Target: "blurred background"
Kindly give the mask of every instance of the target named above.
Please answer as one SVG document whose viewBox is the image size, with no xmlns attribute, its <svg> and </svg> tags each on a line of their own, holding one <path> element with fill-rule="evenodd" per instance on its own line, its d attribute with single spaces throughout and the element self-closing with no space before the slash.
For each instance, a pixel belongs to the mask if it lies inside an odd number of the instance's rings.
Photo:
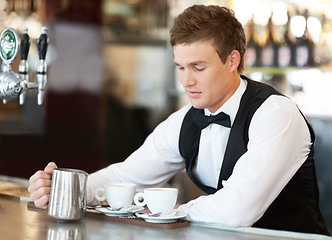
<svg viewBox="0 0 332 240">
<path fill-rule="evenodd" d="M 25 178 L 30 177 L 36 170 L 41 169 L 50 161 L 55 161 L 59 166 L 83 169 L 90 173 L 110 164 L 124 160 L 128 155 L 142 144 L 145 138 L 159 122 L 188 102 L 187 98 L 176 78 L 168 33 L 175 17 L 186 8 L 194 4 L 216 4 L 231 7 L 247 32 L 246 75 L 256 80 L 271 84 L 294 100 L 309 120 L 316 132 L 316 158 L 322 206 L 330 226 L 332 225 L 332 211 L 329 203 L 332 197 L 332 183 L 330 179 L 332 148 L 332 106 L 332 1 L 326 0 L 180 0 L 0 0 L 0 30 L 10 27 L 15 29 L 20 35 L 24 27 L 28 27 L 31 40 L 31 46 L 28 60 L 30 80 L 34 82 L 38 55 L 35 44 L 43 25 L 48 27 L 49 42 L 46 60 L 48 65 L 48 80 L 45 98 L 42 106 L 37 105 L 36 91 L 29 89 L 25 104 L 21 106 L 16 99 L 0 106 L 0 174 Z M 173 183 L 181 187 L 186 199 L 198 192 L 185 187 L 190 183 L 182 177 L 176 176 Z M 13 64 L 13 70 L 17 72 L 19 60 L 19 56 Z"/>
</svg>

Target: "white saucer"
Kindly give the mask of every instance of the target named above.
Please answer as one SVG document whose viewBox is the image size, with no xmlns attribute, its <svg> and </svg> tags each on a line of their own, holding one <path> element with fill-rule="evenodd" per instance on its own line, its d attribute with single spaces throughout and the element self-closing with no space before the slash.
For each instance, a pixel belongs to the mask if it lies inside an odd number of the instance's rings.
<svg viewBox="0 0 332 240">
<path fill-rule="evenodd" d="M 95 211 L 96 210 L 102 213 L 107 216 L 125 216 L 132 215 L 137 212 L 143 210 L 144 210 L 144 208 L 139 206 L 133 205 L 132 205 L 126 209 L 122 209 L 118 211 L 113 210 L 109 207 L 105 207 L 99 206 L 95 207 Z"/>
<path fill-rule="evenodd" d="M 149 216 L 149 214 L 145 213 L 136 213 L 136 216 L 142 218 L 147 222 L 154 223 L 170 223 L 175 222 L 179 219 L 181 218 L 185 218 L 186 216 L 186 214 L 182 212 L 178 212 L 178 210 L 175 214 L 165 215 L 164 216 L 162 215 L 158 217 Z"/>
</svg>

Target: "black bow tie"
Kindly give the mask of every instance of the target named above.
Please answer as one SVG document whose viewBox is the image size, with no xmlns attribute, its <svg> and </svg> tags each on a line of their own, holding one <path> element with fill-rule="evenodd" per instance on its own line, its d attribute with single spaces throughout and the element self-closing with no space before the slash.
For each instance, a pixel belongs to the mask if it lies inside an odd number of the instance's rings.
<svg viewBox="0 0 332 240">
<path fill-rule="evenodd" d="M 214 116 L 207 116 L 204 114 L 204 110 L 200 109 L 202 110 L 198 110 L 193 113 L 193 118 L 197 126 L 201 129 L 202 129 L 206 128 L 209 124 L 214 123 L 216 123 L 229 128 L 231 127 L 231 123 L 229 115 L 223 112 L 221 112 L 218 114 Z"/>
</svg>

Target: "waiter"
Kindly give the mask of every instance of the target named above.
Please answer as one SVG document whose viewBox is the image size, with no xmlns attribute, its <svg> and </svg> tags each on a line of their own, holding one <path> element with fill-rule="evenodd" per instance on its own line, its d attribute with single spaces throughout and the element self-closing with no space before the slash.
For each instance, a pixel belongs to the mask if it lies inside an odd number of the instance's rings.
<svg viewBox="0 0 332 240">
<path fill-rule="evenodd" d="M 244 68 L 244 56 L 246 49 L 246 39 L 244 30 L 232 11 L 227 8 L 214 5 L 209 6 L 195 5 L 190 7 L 177 17 L 170 32 L 170 42 L 174 51 L 174 59 L 179 79 L 189 97 L 190 103 L 171 115 L 150 134 L 142 146 L 121 163 L 117 163 L 90 175 L 88 181 L 88 202 L 94 203 L 94 189 L 110 182 L 132 182 L 137 184 L 139 190 L 149 187 L 162 186 L 177 173 L 185 168 L 189 176 L 195 184 L 208 194 L 191 201 L 179 207 L 194 221 L 210 222 L 233 227 L 248 226 L 322 234 L 329 235 L 319 207 L 318 190 L 313 157 L 314 135 L 311 127 L 293 102 L 270 86 L 252 80 L 242 75 Z M 51 183 L 51 173 L 56 164 L 50 163 L 44 170 L 36 172 L 30 179 L 31 198 L 38 207 L 47 207 Z"/>
</svg>

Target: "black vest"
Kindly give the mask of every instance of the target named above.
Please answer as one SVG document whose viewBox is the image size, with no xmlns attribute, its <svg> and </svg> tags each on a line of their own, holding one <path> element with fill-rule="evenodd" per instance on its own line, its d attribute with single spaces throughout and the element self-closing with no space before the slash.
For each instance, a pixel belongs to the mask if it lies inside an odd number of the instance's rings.
<svg viewBox="0 0 332 240">
<path fill-rule="evenodd" d="M 244 76 L 240 76 L 248 82 L 246 90 L 241 99 L 239 109 L 231 129 L 219 178 L 217 189 L 204 185 L 194 176 L 192 171 L 196 163 L 198 152 L 201 131 L 197 127 L 192 118 L 193 111 L 204 111 L 201 109 L 190 108 L 183 121 L 180 133 L 179 147 L 180 153 L 185 160 L 187 174 L 196 185 L 208 194 L 212 194 L 222 188 L 222 181 L 227 180 L 232 173 L 234 166 L 239 158 L 247 151 L 248 135 L 248 131 L 251 120 L 255 112 L 268 97 L 272 95 L 283 95 L 270 86 L 265 84 L 253 81 Z M 310 153 L 307 159 L 263 215 L 253 226 L 263 228 L 294 231 L 329 235 L 326 225 L 319 208 L 319 196 L 313 157 L 313 144 Z M 307 122 L 308 127 L 310 131 L 312 142 L 314 142 L 314 133 L 311 127 Z"/>
</svg>

